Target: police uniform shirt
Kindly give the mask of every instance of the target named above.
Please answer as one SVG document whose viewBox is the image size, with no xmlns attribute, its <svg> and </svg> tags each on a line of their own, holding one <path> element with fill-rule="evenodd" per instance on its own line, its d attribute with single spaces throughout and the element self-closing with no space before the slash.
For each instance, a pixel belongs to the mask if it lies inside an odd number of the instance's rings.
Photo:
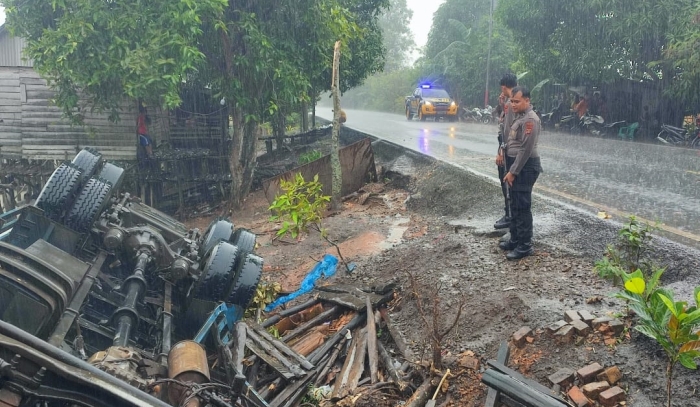
<svg viewBox="0 0 700 407">
<path fill-rule="evenodd" d="M 529 158 L 539 157 L 537 149 L 537 145 L 541 127 L 539 118 L 532 108 L 528 107 L 526 111 L 516 116 L 510 128 L 507 140 L 507 153 L 509 157 L 515 157 L 515 160 L 508 170 L 512 175 L 518 175 Z"/>
</svg>

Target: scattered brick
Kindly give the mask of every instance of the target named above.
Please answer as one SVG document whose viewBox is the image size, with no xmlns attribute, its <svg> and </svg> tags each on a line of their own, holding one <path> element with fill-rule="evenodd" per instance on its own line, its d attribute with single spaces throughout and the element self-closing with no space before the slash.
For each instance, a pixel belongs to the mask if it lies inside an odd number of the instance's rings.
<svg viewBox="0 0 700 407">
<path fill-rule="evenodd" d="M 622 377 L 622 373 L 617 366 L 613 366 L 606 369 L 602 372 L 597 375 L 597 381 L 606 381 L 612 385 L 616 384 Z"/>
<path fill-rule="evenodd" d="M 596 376 L 603 372 L 604 368 L 598 363 L 593 363 L 589 365 L 580 369 L 576 372 L 578 377 L 584 385 L 585 384 L 592 382 L 596 379 Z"/>
<path fill-rule="evenodd" d="M 608 323 L 609 328 L 616 334 L 614 335 L 619 335 L 623 332 L 624 328 L 624 323 L 617 319 L 614 319 Z"/>
<path fill-rule="evenodd" d="M 467 355 L 459 355 L 457 360 L 460 367 L 475 370 L 479 370 L 480 363 L 478 358 L 473 356 Z"/>
<path fill-rule="evenodd" d="M 584 321 L 580 320 L 575 320 L 571 321 L 571 326 L 573 326 L 579 336 L 587 336 L 591 331 L 591 329 Z"/>
<path fill-rule="evenodd" d="M 596 318 L 593 314 L 586 310 L 580 310 L 578 312 L 581 318 L 584 322 L 590 326 L 591 326 L 592 322 Z"/>
<path fill-rule="evenodd" d="M 566 311 L 564 315 L 564 318 L 566 322 L 570 322 L 574 320 L 580 320 L 581 318 L 577 311 L 570 310 L 568 311 Z"/>
<path fill-rule="evenodd" d="M 552 335 L 562 327 L 567 325 L 567 322 L 563 320 L 556 321 L 558 322 L 553 323 L 547 327 L 546 328 L 547 334 Z"/>
<path fill-rule="evenodd" d="M 574 371 L 570 369 L 566 368 L 562 368 L 553 374 L 547 377 L 553 385 L 559 385 L 562 389 L 573 383 L 574 377 Z"/>
<path fill-rule="evenodd" d="M 524 346 L 526 342 L 526 338 L 531 335 L 532 335 L 532 330 L 530 327 L 524 326 L 514 333 L 512 338 L 515 346 L 520 347 Z"/>
<path fill-rule="evenodd" d="M 592 321 L 592 327 L 597 330 L 602 324 L 608 324 L 611 320 L 612 322 L 612 318 L 608 317 L 600 317 L 598 318 L 597 318 Z"/>
<path fill-rule="evenodd" d="M 612 407 L 625 400 L 626 400 L 626 395 L 624 391 L 619 386 L 615 386 L 601 393 L 599 399 L 600 403 L 604 406 L 608 407 Z"/>
<path fill-rule="evenodd" d="M 586 384 L 582 388 L 583 393 L 590 399 L 597 399 L 600 394 L 610 388 L 610 385 L 604 381 L 594 382 Z"/>
<path fill-rule="evenodd" d="M 560 343 L 565 344 L 569 344 L 573 342 L 574 338 L 575 330 L 572 325 L 566 325 L 558 330 L 554 335 L 555 340 Z"/>
<path fill-rule="evenodd" d="M 578 386 L 572 386 L 568 393 L 567 393 L 572 402 L 578 407 L 587 407 L 591 406 L 591 404 L 587 397 L 586 397 Z"/>
</svg>

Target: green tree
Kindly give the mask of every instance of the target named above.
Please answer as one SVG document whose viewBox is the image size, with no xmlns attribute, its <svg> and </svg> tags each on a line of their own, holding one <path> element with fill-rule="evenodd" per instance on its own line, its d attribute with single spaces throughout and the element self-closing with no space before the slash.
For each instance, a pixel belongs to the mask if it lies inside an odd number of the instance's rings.
<svg viewBox="0 0 700 407">
<path fill-rule="evenodd" d="M 223 0 L 156 0 L 152 1 L 126 0 L 107 2 L 100 0 L 1 0 L 8 10 L 8 23 L 16 34 L 27 38 L 29 45 L 27 51 L 37 70 L 48 79 L 57 93 L 56 101 L 66 114 L 76 117 L 77 107 L 106 111 L 116 120 L 125 98 L 138 98 L 170 109 L 179 105 L 182 83 L 210 88 L 215 97 L 223 98 L 233 123 L 230 162 L 232 178 L 231 203 L 237 207 L 249 190 L 254 167 L 256 143 L 255 130 L 258 124 L 278 114 L 283 114 L 310 100 L 315 93 L 330 88 L 330 60 L 334 41 L 340 39 L 348 50 L 344 86 L 355 86 L 383 65 L 380 31 L 376 19 L 388 0 L 284 0 L 272 3 L 252 1 L 230 2 Z"/>
<path fill-rule="evenodd" d="M 697 44 L 700 28 L 696 22 L 700 8 L 694 0 L 600 0 L 570 3 L 553 0 L 500 0 L 497 13 L 499 19 L 513 32 L 519 52 L 521 63 L 528 70 L 535 71 L 559 81 L 578 84 L 603 84 L 623 79 L 649 83 L 657 89 L 659 95 L 664 94 L 685 103 L 698 103 L 697 93 L 690 90 L 699 85 L 700 74 L 691 51 Z"/>
<path fill-rule="evenodd" d="M 476 105 L 481 106 L 484 100 L 483 96 L 486 85 L 486 76 L 489 40 L 489 2 L 473 0 L 447 0 L 436 11 L 425 52 L 425 57 L 421 62 L 423 76 L 439 81 L 461 105 Z M 510 65 L 517 59 L 513 52 L 511 33 L 494 20 L 492 35 L 489 74 L 489 103 L 495 106 L 500 90 L 498 84 L 501 76 L 510 70 Z"/>
<path fill-rule="evenodd" d="M 383 38 L 383 45 L 386 50 L 384 72 L 392 72 L 407 67 L 413 51 L 416 45 L 410 28 L 413 11 L 409 9 L 405 0 L 390 0 L 390 6 L 379 18 L 379 26 L 381 27 Z"/>
</svg>

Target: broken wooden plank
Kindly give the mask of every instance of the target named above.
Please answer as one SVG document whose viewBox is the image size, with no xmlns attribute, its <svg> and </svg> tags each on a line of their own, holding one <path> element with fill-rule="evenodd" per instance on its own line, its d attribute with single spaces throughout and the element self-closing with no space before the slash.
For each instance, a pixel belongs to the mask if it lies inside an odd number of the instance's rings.
<svg viewBox="0 0 700 407">
<path fill-rule="evenodd" d="M 415 362 L 415 358 L 412 351 L 408 347 L 403 336 L 396 328 L 391 322 L 389 314 L 388 309 L 384 308 L 381 308 L 380 311 L 382 317 L 385 322 L 387 329 L 395 343 L 397 348 L 406 361 Z"/>
<path fill-rule="evenodd" d="M 272 344 L 266 341 L 253 330 L 248 330 L 248 337 L 260 348 L 269 355 L 276 359 L 291 372 L 297 377 L 302 377 L 306 375 L 306 371 L 300 367 L 300 365 L 291 361 L 280 351 Z"/>
<path fill-rule="evenodd" d="M 278 350 L 285 355 L 294 359 L 306 370 L 310 370 L 314 368 L 314 365 L 310 363 L 307 359 L 298 353 L 291 349 L 285 344 L 281 341 L 275 338 L 271 335 L 262 327 L 256 324 L 251 324 L 251 327 L 256 335 L 258 335 L 263 339 L 264 339 Z"/>
<path fill-rule="evenodd" d="M 384 366 L 389 377 L 388 380 L 396 383 L 399 387 L 402 392 L 407 388 L 407 384 L 402 378 L 398 371 L 395 368 L 393 364 L 393 360 L 382 343 L 377 341 L 378 352 Z"/>
<path fill-rule="evenodd" d="M 378 381 L 378 364 L 377 341 L 376 329 L 372 306 L 371 301 L 369 296 L 367 296 L 366 301 L 367 323 L 366 327 L 367 333 L 367 349 L 369 364 L 371 384 L 376 384 Z"/>
<path fill-rule="evenodd" d="M 263 327 L 267 328 L 275 324 L 281 320 L 281 319 L 304 310 L 314 305 L 319 302 L 319 298 L 313 298 L 303 303 L 285 310 L 279 312 L 278 314 L 274 315 L 261 323 Z"/>
<path fill-rule="evenodd" d="M 428 376 L 420 386 L 416 390 L 413 394 L 404 404 L 405 407 L 424 407 L 427 402 L 430 395 L 436 386 L 433 382 L 432 377 Z"/>
<path fill-rule="evenodd" d="M 334 306 L 318 315 L 305 323 L 292 330 L 288 332 L 281 338 L 283 342 L 288 342 L 302 335 L 312 328 L 332 318 L 341 311 L 339 306 Z"/>
<path fill-rule="evenodd" d="M 364 368 L 364 363 L 366 352 L 367 331 L 364 327 L 357 332 L 352 340 L 351 345 L 341 370 L 336 380 L 334 388 L 331 396 L 331 400 L 339 400 L 352 393 L 358 384 Z"/>
<path fill-rule="evenodd" d="M 315 385 L 318 386 L 322 385 L 324 380 L 326 376 L 330 370 L 334 365 L 345 343 L 345 338 L 342 338 L 341 341 L 336 344 L 333 349 L 328 360 L 321 369 L 319 374 L 315 382 Z"/>
<path fill-rule="evenodd" d="M 295 374 L 286 367 L 278 360 L 265 352 L 263 349 L 259 348 L 256 344 L 249 340 L 246 343 L 246 347 L 252 351 L 256 355 L 261 359 L 281 376 L 287 380 L 294 378 Z"/>
<path fill-rule="evenodd" d="M 508 364 L 509 355 L 510 351 L 507 341 L 502 341 L 498 351 L 496 360 L 504 365 L 504 366 Z M 497 403 L 500 395 L 498 390 L 489 387 L 486 400 L 484 407 L 497 407 Z"/>
<path fill-rule="evenodd" d="M 316 365 L 319 360 L 330 351 L 333 346 L 346 336 L 348 331 L 353 329 L 360 325 L 363 322 L 366 315 L 364 312 L 357 315 L 341 329 L 332 336 L 320 347 L 310 354 L 307 358 L 311 363 Z"/>
</svg>

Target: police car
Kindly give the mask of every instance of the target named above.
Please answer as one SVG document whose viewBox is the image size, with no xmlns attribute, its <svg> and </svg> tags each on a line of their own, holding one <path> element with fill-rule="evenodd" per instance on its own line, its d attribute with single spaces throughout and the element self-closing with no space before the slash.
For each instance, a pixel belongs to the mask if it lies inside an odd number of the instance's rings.
<svg viewBox="0 0 700 407">
<path fill-rule="evenodd" d="M 415 117 L 424 122 L 427 117 L 433 117 L 437 120 L 439 118 L 445 118 L 450 121 L 457 121 L 458 107 L 456 103 L 450 96 L 445 89 L 431 84 L 420 84 L 414 91 L 412 95 L 406 97 L 405 104 L 406 120 L 411 120 Z"/>
</svg>

